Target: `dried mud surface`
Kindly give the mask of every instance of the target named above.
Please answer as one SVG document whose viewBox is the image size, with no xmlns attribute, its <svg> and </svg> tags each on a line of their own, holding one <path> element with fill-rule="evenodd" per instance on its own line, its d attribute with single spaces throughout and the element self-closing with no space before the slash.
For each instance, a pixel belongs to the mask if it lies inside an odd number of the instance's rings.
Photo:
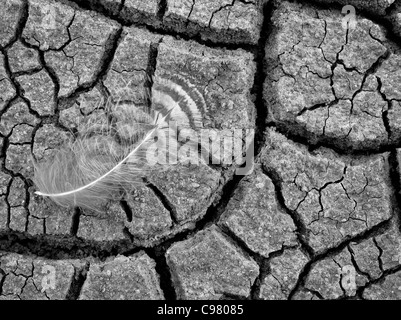
<svg viewBox="0 0 401 320">
<path fill-rule="evenodd" d="M 395 0 L 250 0 L 5 0 L 0 2 L 0 239 L 0 299 L 304 299 L 399 299 L 401 295 L 400 173 L 401 147 L 401 0 Z M 173 167 L 169 171 L 152 175 L 144 186 L 136 189 L 123 201 L 110 204 L 104 217 L 80 209 L 66 210 L 34 194 L 32 155 L 39 161 L 47 160 L 76 127 L 80 119 L 100 105 L 120 99 L 139 105 L 149 105 L 144 93 L 152 87 L 151 76 L 167 73 L 183 75 L 203 92 L 210 111 L 209 128 L 219 129 L 255 129 L 254 169 L 250 175 L 236 175 L 234 166 L 202 165 Z M 347 29 L 341 9 L 350 4 L 356 9 L 355 25 Z M 51 274 L 53 283 L 46 282 Z"/>
</svg>

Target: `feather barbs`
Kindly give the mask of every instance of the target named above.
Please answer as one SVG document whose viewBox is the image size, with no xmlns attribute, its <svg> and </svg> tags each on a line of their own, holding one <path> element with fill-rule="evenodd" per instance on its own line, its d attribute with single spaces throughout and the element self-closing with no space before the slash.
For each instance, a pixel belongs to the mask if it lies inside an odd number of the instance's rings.
<svg viewBox="0 0 401 320">
<path fill-rule="evenodd" d="M 149 160 L 149 148 L 158 136 L 163 137 L 170 137 L 172 130 L 169 121 L 174 121 L 178 128 L 201 128 L 204 114 L 203 108 L 197 108 L 196 102 L 191 97 L 181 86 L 172 81 L 157 76 L 151 94 L 152 109 L 135 107 L 131 104 L 125 104 L 114 105 L 108 121 L 104 121 L 104 113 L 98 121 L 96 114 L 88 121 L 78 127 L 78 133 L 75 140 L 67 142 L 62 149 L 58 150 L 52 160 L 45 163 L 34 163 L 34 181 L 37 188 L 36 194 L 41 196 L 48 197 L 58 204 L 65 207 L 79 207 L 96 211 L 111 199 L 120 199 L 123 192 L 128 193 L 137 185 L 143 183 L 143 179 L 150 171 L 164 169 L 163 165 L 156 165 Z M 158 150 L 169 155 L 170 150 Z"/>
</svg>

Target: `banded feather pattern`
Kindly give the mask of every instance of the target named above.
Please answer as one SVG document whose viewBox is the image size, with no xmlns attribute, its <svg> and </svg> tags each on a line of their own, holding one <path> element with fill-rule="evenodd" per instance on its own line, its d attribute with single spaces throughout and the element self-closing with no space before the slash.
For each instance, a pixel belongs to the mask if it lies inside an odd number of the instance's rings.
<svg viewBox="0 0 401 320">
<path fill-rule="evenodd" d="M 160 77 L 154 84 L 152 91 L 152 108 L 157 111 L 163 114 L 173 108 L 171 115 L 171 119 L 177 122 L 180 128 L 190 128 L 197 131 L 203 127 L 203 120 L 207 118 L 207 109 L 205 100 L 203 96 L 195 86 L 182 76 L 178 75 L 169 75 L 169 78 Z"/>
<path fill-rule="evenodd" d="M 178 130 L 186 128 L 197 130 L 203 128 L 203 119 L 206 114 L 206 104 L 202 94 L 195 87 L 182 77 L 177 75 L 155 76 L 151 92 L 151 106 L 150 110 L 125 103 L 113 105 L 107 111 L 111 117 L 112 121 L 102 122 L 96 113 L 79 126 L 76 138 L 69 141 L 55 153 L 52 159 L 44 163 L 38 163 L 34 160 L 34 182 L 38 190 L 37 194 L 51 199 L 56 203 L 65 207 L 79 207 L 99 212 L 107 201 L 120 199 L 124 193 L 128 193 L 139 184 L 143 183 L 144 179 L 152 170 L 164 170 L 170 164 L 149 164 L 147 151 L 158 136 L 170 137 L 172 130 L 169 122 L 173 120 Z M 160 150 L 168 155 L 170 150 Z"/>
</svg>

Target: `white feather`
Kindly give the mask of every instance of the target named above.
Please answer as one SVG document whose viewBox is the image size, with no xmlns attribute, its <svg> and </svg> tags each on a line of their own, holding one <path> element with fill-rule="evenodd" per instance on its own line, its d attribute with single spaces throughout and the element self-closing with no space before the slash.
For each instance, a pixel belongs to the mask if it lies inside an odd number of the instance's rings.
<svg viewBox="0 0 401 320">
<path fill-rule="evenodd" d="M 38 190 L 36 194 L 50 198 L 59 205 L 67 207 L 80 207 L 92 210 L 99 211 L 104 204 L 111 199 L 120 199 L 123 192 L 129 193 L 138 184 L 143 183 L 143 178 L 152 170 L 161 170 L 160 166 L 149 166 L 146 160 L 146 150 L 153 143 L 156 136 L 162 132 L 164 137 L 169 135 L 168 120 L 174 120 L 178 126 L 188 127 L 188 116 L 181 110 L 179 104 L 186 100 L 184 96 L 174 101 L 167 95 L 154 89 L 152 93 L 152 104 L 159 105 L 160 109 L 147 112 L 134 106 L 125 104 L 113 107 L 111 113 L 113 121 L 105 124 L 104 121 L 97 121 L 96 116 L 90 118 L 78 128 L 78 135 L 76 139 L 67 143 L 62 149 L 58 150 L 52 160 L 42 164 L 34 163 L 34 181 Z M 182 88 L 167 80 L 156 77 L 155 82 L 167 83 L 171 88 L 180 93 Z M 190 115 L 197 125 L 202 124 L 201 111 Z M 194 105 L 189 109 L 194 111 Z M 162 151 L 168 153 L 167 149 Z"/>
</svg>

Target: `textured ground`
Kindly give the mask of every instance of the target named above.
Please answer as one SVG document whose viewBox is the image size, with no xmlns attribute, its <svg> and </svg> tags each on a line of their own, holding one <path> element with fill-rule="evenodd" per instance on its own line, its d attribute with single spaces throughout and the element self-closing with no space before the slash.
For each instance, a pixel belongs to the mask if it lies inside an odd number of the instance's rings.
<svg viewBox="0 0 401 320">
<path fill-rule="evenodd" d="M 401 142 L 401 0 L 313 0 L 303 1 L 187 0 L 2 0 L 0 8 L 0 299 L 378 299 L 401 299 L 400 170 Z M 149 184 L 134 191 L 126 200 L 111 205 L 105 218 L 78 209 L 67 211 L 33 193 L 31 153 L 39 160 L 46 160 L 76 126 L 80 118 L 100 104 L 124 96 L 127 101 L 147 105 L 142 93 L 153 85 L 148 77 L 166 72 L 183 74 L 205 93 L 211 115 L 210 127 L 218 129 L 235 128 L 256 130 L 254 171 L 250 175 L 236 176 L 234 167 L 207 166 L 175 167 L 168 172 L 150 177 Z M 343 5 L 353 5 L 356 10 L 356 25 L 351 29 L 344 27 Z"/>
</svg>

